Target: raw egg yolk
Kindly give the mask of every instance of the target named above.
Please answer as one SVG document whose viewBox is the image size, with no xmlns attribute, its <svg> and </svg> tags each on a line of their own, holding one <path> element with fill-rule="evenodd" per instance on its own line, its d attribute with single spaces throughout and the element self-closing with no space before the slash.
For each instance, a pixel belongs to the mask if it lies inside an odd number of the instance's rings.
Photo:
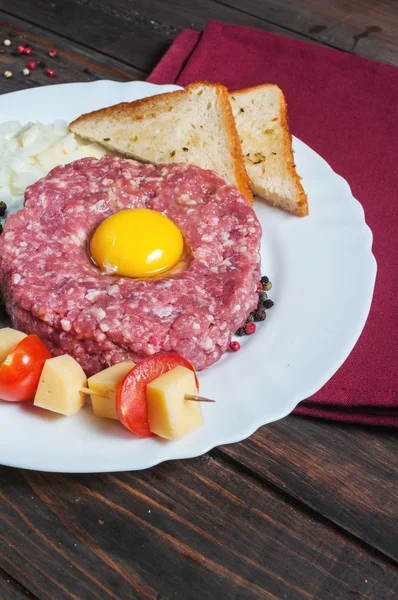
<svg viewBox="0 0 398 600">
<path fill-rule="evenodd" d="M 154 210 L 142 208 L 124 210 L 114 214 L 101 223 L 95 231 L 90 241 L 90 252 L 93 259 L 98 266 L 107 272 L 134 278 L 151 277 L 164 273 L 173 267 L 179 260 L 183 251 L 184 242 L 182 234 L 174 222 L 164 215 Z"/>
</svg>

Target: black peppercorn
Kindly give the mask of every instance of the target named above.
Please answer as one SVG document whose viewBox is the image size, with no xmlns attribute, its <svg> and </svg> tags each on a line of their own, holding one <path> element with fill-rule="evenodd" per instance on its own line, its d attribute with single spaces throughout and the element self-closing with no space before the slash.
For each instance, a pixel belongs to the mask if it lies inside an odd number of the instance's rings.
<svg viewBox="0 0 398 600">
<path fill-rule="evenodd" d="M 271 299 L 267 299 L 264 303 L 264 308 L 267 309 L 271 309 L 274 304 L 274 303 Z"/>
<path fill-rule="evenodd" d="M 266 276 L 262 276 L 260 282 L 263 284 L 265 284 L 269 282 L 269 278 Z"/>
<path fill-rule="evenodd" d="M 245 329 L 244 327 L 240 327 L 236 332 L 235 335 L 240 336 L 244 335 L 246 334 Z"/>
<path fill-rule="evenodd" d="M 258 321 L 264 321 L 266 318 L 266 313 L 264 308 L 259 306 L 255 312 L 255 320 Z"/>
<path fill-rule="evenodd" d="M 0 201 L 0 217 L 2 217 L 4 216 L 6 211 L 7 211 L 7 205 L 4 201 Z"/>
</svg>

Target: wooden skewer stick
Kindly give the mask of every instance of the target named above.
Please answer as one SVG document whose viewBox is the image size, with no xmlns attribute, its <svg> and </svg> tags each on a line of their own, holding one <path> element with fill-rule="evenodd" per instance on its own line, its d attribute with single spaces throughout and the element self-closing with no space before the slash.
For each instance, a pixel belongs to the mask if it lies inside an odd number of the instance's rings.
<svg viewBox="0 0 398 600">
<path fill-rule="evenodd" d="M 184 397 L 185 400 L 200 402 L 208 402 L 213 403 L 216 401 L 215 400 L 202 397 L 198 395 L 185 394 Z M 86 394 L 93 396 L 96 396 L 102 398 L 107 399 L 108 397 L 93 391 L 89 388 L 88 388 L 82 387 L 84 388 L 80 388 L 80 392 Z"/>
<path fill-rule="evenodd" d="M 208 402 L 213 403 L 216 401 L 215 400 L 203 397 L 202 397 L 198 395 L 185 394 L 184 397 L 185 400 L 200 402 Z"/>
<path fill-rule="evenodd" d="M 107 396 L 103 396 L 103 395 L 93 391 L 89 388 L 80 388 L 79 392 L 89 395 L 91 395 L 107 399 Z"/>
</svg>

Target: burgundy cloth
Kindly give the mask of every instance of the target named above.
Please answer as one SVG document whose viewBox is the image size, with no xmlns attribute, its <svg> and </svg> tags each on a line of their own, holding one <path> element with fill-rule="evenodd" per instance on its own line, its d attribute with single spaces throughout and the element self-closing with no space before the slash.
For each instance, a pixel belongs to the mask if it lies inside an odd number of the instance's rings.
<svg viewBox="0 0 398 600">
<path fill-rule="evenodd" d="M 354 195 L 363 205 L 367 221 L 375 235 L 373 249 L 378 265 L 378 272 L 372 308 L 363 332 L 353 351 L 340 369 L 321 390 L 297 407 L 298 414 L 349 422 L 398 427 L 397 363 L 398 351 L 398 305 L 397 301 L 398 279 L 398 169 L 397 165 L 398 143 L 398 68 L 320 46 L 243 27 L 210 22 L 203 33 L 187 30 L 181 33 L 147 80 L 156 83 L 175 83 L 183 86 L 198 79 L 222 83 L 232 90 L 269 82 L 278 84 L 286 94 L 292 132 L 325 158 L 336 172 L 343 176 L 350 184 Z M 339 302 L 338 273 L 331 273 L 336 280 L 336 302 Z"/>
</svg>

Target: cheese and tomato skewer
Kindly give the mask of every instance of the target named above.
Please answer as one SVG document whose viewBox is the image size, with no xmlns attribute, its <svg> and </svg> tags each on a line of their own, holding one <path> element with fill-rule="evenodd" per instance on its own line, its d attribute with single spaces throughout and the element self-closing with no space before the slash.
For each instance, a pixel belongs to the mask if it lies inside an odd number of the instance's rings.
<svg viewBox="0 0 398 600">
<path fill-rule="evenodd" d="M 147 358 L 136 364 L 128 360 L 113 366 L 87 379 L 83 370 L 73 357 L 66 355 L 53 358 L 44 343 L 35 335 L 27 336 L 23 333 L 9 328 L 0 330 L 0 398 L 13 402 L 34 400 L 34 405 L 67 416 L 74 414 L 85 404 L 85 394 L 90 394 L 94 412 L 97 416 L 120 420 L 125 427 L 140 437 L 149 437 L 156 434 L 167 439 L 179 439 L 203 423 L 199 401 L 214 402 L 198 396 L 199 384 L 194 366 L 178 354 L 158 354 Z"/>
</svg>

